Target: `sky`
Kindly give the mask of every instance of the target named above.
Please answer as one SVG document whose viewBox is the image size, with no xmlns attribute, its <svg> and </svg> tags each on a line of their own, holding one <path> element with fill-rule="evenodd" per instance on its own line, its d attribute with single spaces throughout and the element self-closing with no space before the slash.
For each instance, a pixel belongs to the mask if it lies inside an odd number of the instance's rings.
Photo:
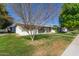
<svg viewBox="0 0 79 59">
<path fill-rule="evenodd" d="M 59 25 L 59 15 L 61 10 L 62 4 L 60 3 L 54 3 L 54 8 L 53 6 L 54 11 L 58 14 L 56 15 L 51 19 L 48 20 L 47 25 Z M 18 17 L 12 8 L 10 4 L 8 4 L 7 3 L 6 8 L 9 13 L 9 15 L 13 17 L 15 22 L 17 22 L 15 23 L 21 22 L 20 18 Z M 36 8 L 35 4 L 33 7 Z"/>
</svg>

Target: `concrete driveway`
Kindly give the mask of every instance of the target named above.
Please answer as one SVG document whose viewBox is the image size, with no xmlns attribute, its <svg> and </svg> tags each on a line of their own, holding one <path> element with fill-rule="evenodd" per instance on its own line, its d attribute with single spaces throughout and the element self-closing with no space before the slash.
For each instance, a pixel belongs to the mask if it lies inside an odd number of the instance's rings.
<svg viewBox="0 0 79 59">
<path fill-rule="evenodd" d="M 0 32 L 0 36 L 3 36 L 8 34 L 1 34 Z"/>
<path fill-rule="evenodd" d="M 15 33 L 0 33 L 0 36 L 11 35 L 15 35 Z"/>
<path fill-rule="evenodd" d="M 74 40 L 64 52 L 62 55 L 63 56 L 79 56 L 79 34 Z"/>
</svg>

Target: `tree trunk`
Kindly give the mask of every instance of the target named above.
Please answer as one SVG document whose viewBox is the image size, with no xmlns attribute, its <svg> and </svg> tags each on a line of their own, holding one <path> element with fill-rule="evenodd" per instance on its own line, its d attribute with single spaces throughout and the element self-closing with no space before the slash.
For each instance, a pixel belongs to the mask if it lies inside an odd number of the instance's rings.
<svg viewBox="0 0 79 59">
<path fill-rule="evenodd" d="M 34 41 L 35 37 L 35 35 L 30 35 L 31 40 Z"/>
</svg>

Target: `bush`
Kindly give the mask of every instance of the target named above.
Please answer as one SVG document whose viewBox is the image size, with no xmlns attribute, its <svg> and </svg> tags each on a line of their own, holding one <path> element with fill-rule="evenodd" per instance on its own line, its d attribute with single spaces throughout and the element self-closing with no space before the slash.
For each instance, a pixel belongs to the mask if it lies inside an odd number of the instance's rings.
<svg viewBox="0 0 79 59">
<path fill-rule="evenodd" d="M 79 34 L 79 30 L 75 30 L 70 32 L 73 34 Z"/>
</svg>

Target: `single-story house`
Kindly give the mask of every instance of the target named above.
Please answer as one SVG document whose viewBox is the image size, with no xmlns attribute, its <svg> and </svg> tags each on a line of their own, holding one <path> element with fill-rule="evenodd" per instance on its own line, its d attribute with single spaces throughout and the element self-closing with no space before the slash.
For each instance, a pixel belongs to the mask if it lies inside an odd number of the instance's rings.
<svg viewBox="0 0 79 59">
<path fill-rule="evenodd" d="M 13 32 L 14 32 L 19 35 L 22 36 L 33 34 L 40 34 L 51 33 L 55 33 L 55 32 L 52 28 L 51 26 L 43 26 L 31 25 L 24 26 L 24 24 L 16 24 L 18 25 L 13 25 L 9 26 L 9 28 L 8 29 Z M 34 29 L 35 26 L 36 29 Z M 31 26 L 31 30 L 30 28 Z"/>
</svg>

